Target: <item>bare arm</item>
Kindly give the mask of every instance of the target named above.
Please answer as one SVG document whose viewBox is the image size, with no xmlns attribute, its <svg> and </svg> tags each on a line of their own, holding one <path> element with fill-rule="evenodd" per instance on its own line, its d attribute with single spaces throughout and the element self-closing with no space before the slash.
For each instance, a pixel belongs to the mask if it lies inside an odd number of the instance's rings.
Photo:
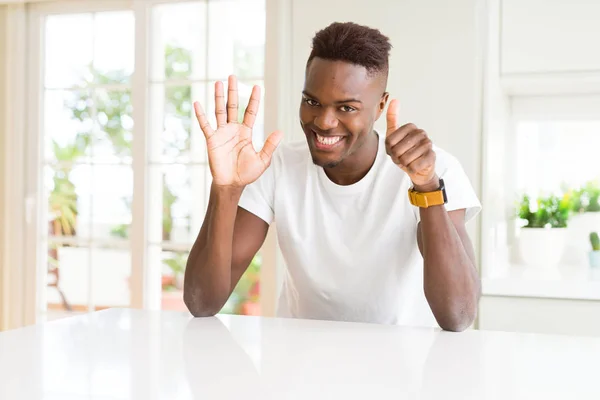
<svg viewBox="0 0 600 400">
<path fill-rule="evenodd" d="M 442 329 L 452 331 L 462 331 L 472 324 L 476 316 L 481 287 L 472 244 L 464 225 L 465 209 L 448 212 L 441 206 L 420 209 L 421 220 L 417 231 L 419 248 L 424 259 L 424 287 L 425 295 L 432 311 L 438 323 Z"/>
<path fill-rule="evenodd" d="M 190 312 L 196 317 L 213 315 L 219 312 L 264 241 L 268 230 L 268 224 L 256 216 L 238 207 L 239 200 L 245 187 L 258 179 L 270 165 L 273 154 L 281 139 L 281 132 L 276 131 L 269 136 L 260 152 L 256 152 L 252 143 L 252 128 L 258 111 L 260 98 L 260 87 L 254 86 L 242 123 L 238 123 L 238 104 L 237 81 L 234 76 L 229 76 L 227 103 L 222 82 L 215 82 L 215 111 L 217 123 L 216 132 L 210 125 L 202 108 L 198 103 L 194 104 L 197 119 L 206 139 L 208 157 L 212 178 L 211 192 L 206 214 L 201 229 L 189 255 L 184 278 L 184 301 Z"/>
<path fill-rule="evenodd" d="M 430 307 L 438 323 L 443 330 L 460 331 L 465 329 L 474 321 L 480 296 L 480 282 L 477 271 L 473 247 L 466 231 L 464 223 L 465 209 L 448 212 L 443 205 L 419 209 L 421 219 L 417 231 L 417 241 L 424 260 L 424 292 Z M 388 108 L 387 117 L 386 151 L 392 159 L 410 178 L 416 190 L 422 192 L 435 191 L 439 186 L 439 179 L 436 174 L 436 156 L 431 141 L 426 132 L 411 123 L 399 126 L 399 106 L 397 100 L 392 100 Z"/>
<path fill-rule="evenodd" d="M 261 219 L 238 206 L 239 199 L 242 191 L 238 189 L 225 189 L 212 185 L 207 212 L 201 230 L 189 256 L 184 279 L 184 301 L 191 313 L 196 317 L 211 316 L 219 312 L 231 294 L 237 283 L 264 242 L 268 229 L 268 224 Z"/>
</svg>

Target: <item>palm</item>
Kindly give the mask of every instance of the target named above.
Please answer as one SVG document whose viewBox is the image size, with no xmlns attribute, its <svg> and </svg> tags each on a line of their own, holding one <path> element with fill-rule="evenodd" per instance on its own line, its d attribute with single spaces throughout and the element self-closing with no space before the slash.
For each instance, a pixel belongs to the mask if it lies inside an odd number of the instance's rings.
<svg viewBox="0 0 600 400">
<path fill-rule="evenodd" d="M 222 84 L 218 81 L 215 88 L 215 111 L 217 119 L 217 130 L 213 131 L 208 123 L 201 107 L 196 102 L 195 107 L 199 124 L 206 137 L 209 163 L 214 184 L 222 186 L 231 186 L 242 187 L 255 181 L 269 166 L 273 152 L 281 139 L 281 134 L 277 131 L 271 134 L 260 152 L 256 152 L 252 143 L 252 129 L 258 109 L 260 95 L 258 87 L 254 87 L 242 123 L 237 121 L 237 106 L 238 102 L 237 85 L 235 77 L 230 77 L 229 82 L 227 106 L 226 108 Z"/>
<path fill-rule="evenodd" d="M 243 125 L 236 123 L 229 123 L 216 131 L 214 135 L 207 139 L 207 147 L 210 167 L 214 182 L 219 185 L 230 185 L 243 186 L 256 180 L 267 167 L 253 147 L 251 137 L 251 130 Z"/>
</svg>

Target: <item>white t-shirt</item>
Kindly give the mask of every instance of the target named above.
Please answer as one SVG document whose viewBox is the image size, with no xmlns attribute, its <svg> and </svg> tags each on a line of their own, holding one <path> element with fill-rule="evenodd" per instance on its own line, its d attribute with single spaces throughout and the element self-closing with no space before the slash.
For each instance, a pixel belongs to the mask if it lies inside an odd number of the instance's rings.
<svg viewBox="0 0 600 400">
<path fill-rule="evenodd" d="M 286 264 L 277 312 L 277 316 L 288 317 L 423 326 L 438 326 L 425 298 L 423 287 L 423 259 L 418 249 L 417 238 L 418 208 L 410 204 L 407 192 L 411 185 L 408 175 L 395 165 L 385 151 L 385 137 L 379 133 L 379 146 L 375 162 L 365 177 L 355 184 L 344 186 L 337 185 L 328 178 L 323 169 L 313 164 L 306 141 L 290 144 L 281 144 L 275 152 L 270 166 L 258 180 L 246 187 L 238 205 L 270 224 L 276 220 L 278 241 Z M 465 208 L 467 221 L 471 219 L 481 210 L 481 205 L 462 167 L 455 157 L 435 146 L 436 156 L 436 169 L 439 176 L 444 179 L 448 200 L 447 211 Z"/>
</svg>

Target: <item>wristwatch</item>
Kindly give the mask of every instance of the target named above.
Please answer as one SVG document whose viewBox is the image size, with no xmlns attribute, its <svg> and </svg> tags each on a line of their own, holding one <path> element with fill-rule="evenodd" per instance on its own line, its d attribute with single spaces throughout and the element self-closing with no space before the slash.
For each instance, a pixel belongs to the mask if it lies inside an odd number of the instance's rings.
<svg viewBox="0 0 600 400">
<path fill-rule="evenodd" d="M 420 192 L 416 191 L 413 187 L 409 189 L 408 194 L 409 200 L 412 205 L 422 208 L 429 208 L 427 207 L 442 205 L 447 203 L 447 197 L 444 182 L 440 177 L 439 181 L 440 185 L 438 189 L 434 191 L 428 192 Z"/>
</svg>

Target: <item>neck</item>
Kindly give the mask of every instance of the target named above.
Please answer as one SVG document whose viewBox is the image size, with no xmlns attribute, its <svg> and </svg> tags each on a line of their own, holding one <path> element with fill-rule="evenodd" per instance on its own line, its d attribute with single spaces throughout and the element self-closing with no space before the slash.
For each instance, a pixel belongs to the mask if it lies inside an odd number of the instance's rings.
<svg viewBox="0 0 600 400">
<path fill-rule="evenodd" d="M 365 140 L 363 144 L 352 154 L 346 158 L 339 164 L 331 168 L 324 168 L 325 173 L 332 182 L 344 186 L 353 184 L 364 178 L 373 165 L 377 155 L 379 144 L 379 139 L 377 134 L 373 131 Z"/>
</svg>

